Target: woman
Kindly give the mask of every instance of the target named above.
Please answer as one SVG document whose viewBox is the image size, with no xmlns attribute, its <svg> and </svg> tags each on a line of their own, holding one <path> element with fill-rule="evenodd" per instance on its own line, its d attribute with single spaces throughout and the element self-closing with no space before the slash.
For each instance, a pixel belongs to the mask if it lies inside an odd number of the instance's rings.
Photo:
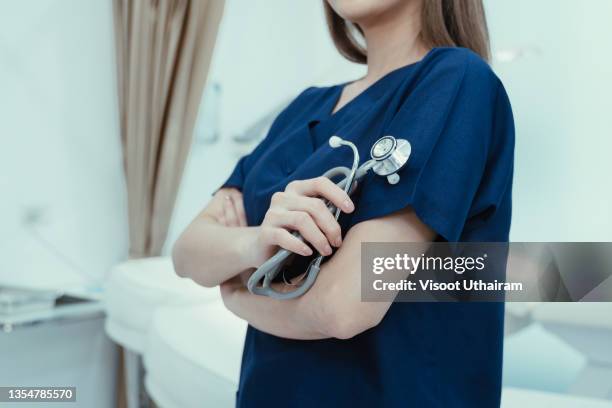
<svg viewBox="0 0 612 408">
<path fill-rule="evenodd" d="M 512 116 L 506 92 L 485 61 L 488 56 L 488 37 L 481 0 L 329 0 L 324 4 L 333 38 L 340 52 L 351 60 L 367 64 L 366 76 L 349 84 L 304 90 L 276 119 L 267 136 L 251 154 L 241 159 L 229 179 L 183 234 L 174 248 L 176 272 L 206 286 L 220 285 L 225 307 L 250 323 L 246 338 L 237 401 L 237 406 L 325 407 L 329 406 L 494 407 L 499 405 L 502 355 L 503 303 L 389 303 L 360 301 L 360 243 L 368 241 L 412 242 L 451 241 L 507 241 L 510 221 L 514 139 Z M 375 140 L 387 134 L 410 141 L 413 150 L 408 166 L 400 171 L 401 182 L 390 186 L 383 177 L 367 175 L 352 199 L 330 181 L 317 176 L 332 167 L 352 163 L 349 149 L 331 150 L 326 141 L 334 133 L 355 143 L 365 158 Z M 280 247 L 309 258 L 314 251 L 332 257 L 323 265 L 315 285 L 302 297 L 284 302 L 248 293 L 238 275 L 248 275 Z M 326 209 L 322 199 L 328 199 L 344 211 L 338 224 Z M 298 241 L 289 231 L 299 231 L 310 245 Z M 366 46 L 355 39 L 361 34 Z M 303 272 L 303 263 L 294 272 Z"/>
</svg>

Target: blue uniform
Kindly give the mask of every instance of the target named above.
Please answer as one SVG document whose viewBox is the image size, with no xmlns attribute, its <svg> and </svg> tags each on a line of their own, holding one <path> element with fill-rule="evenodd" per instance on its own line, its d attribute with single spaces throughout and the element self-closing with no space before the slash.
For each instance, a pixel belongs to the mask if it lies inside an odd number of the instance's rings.
<svg viewBox="0 0 612 408">
<path fill-rule="evenodd" d="M 340 221 L 343 231 L 360 222 L 411 207 L 422 221 L 433 229 L 442 241 L 507 242 L 510 226 L 514 144 L 514 129 L 511 108 L 503 86 L 487 64 L 471 51 L 461 48 L 435 48 L 421 61 L 392 71 L 332 115 L 343 85 L 305 90 L 276 119 L 267 136 L 251 154 L 241 159 L 225 185 L 242 189 L 248 225 L 260 225 L 268 208 L 272 193 L 283 190 L 290 181 L 317 177 L 330 168 L 341 165 L 350 166 L 353 157 L 349 149 L 333 149 L 326 144 L 329 137 L 335 134 L 356 143 L 363 161 L 376 140 L 385 134 L 406 139 L 413 145 L 409 164 L 400 171 L 401 181 L 396 185 L 389 185 L 385 178 L 369 173 L 353 197 L 356 207 L 354 214 L 342 214 Z M 504 307 L 502 303 L 394 303 L 378 326 L 347 340 L 329 339 L 313 341 L 299 341 L 280 338 L 249 327 L 246 337 L 237 402 L 238 407 L 470 407 L 498 407 L 500 398 Z"/>
</svg>

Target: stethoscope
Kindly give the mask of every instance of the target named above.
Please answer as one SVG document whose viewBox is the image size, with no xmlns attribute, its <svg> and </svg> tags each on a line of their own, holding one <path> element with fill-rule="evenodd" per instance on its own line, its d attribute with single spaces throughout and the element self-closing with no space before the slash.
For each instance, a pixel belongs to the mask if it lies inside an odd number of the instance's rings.
<svg viewBox="0 0 612 408">
<path fill-rule="evenodd" d="M 354 143 L 343 139 L 338 136 L 332 136 L 329 140 L 329 144 L 333 149 L 342 146 L 347 146 L 351 148 L 354 156 L 351 169 L 343 166 L 332 168 L 322 175 L 330 179 L 343 178 L 336 184 L 350 195 L 354 190 L 358 181 L 364 177 L 370 169 L 379 176 L 386 177 L 388 182 L 393 185 L 398 183 L 400 179 L 398 171 L 406 165 L 411 153 L 411 145 L 406 139 L 397 139 L 392 136 L 384 136 L 375 142 L 370 151 L 371 159 L 359 166 L 360 157 L 357 148 Z M 248 290 L 252 293 L 282 300 L 295 298 L 301 296 L 312 287 L 318 275 L 324 256 L 320 254 L 310 263 L 300 283 L 285 282 L 293 286 L 293 290 L 282 292 L 273 289 L 272 283 L 293 253 L 285 249 L 281 249 L 265 262 L 252 274 L 247 283 Z M 340 217 L 341 210 L 328 202 L 327 207 L 334 215 L 336 220 Z M 294 232 L 295 236 L 303 241 L 300 233 Z"/>
</svg>

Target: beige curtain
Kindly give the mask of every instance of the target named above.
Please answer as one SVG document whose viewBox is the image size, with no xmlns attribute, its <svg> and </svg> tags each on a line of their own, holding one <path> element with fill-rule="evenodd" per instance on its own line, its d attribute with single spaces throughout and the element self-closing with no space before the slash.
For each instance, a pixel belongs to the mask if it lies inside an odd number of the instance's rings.
<svg viewBox="0 0 612 408">
<path fill-rule="evenodd" d="M 159 255 L 164 243 L 184 166 L 191 143 L 192 135 L 224 5 L 224 0 L 114 0 L 114 15 L 117 53 L 121 135 L 123 146 L 125 175 L 127 184 L 131 258 Z"/>
</svg>

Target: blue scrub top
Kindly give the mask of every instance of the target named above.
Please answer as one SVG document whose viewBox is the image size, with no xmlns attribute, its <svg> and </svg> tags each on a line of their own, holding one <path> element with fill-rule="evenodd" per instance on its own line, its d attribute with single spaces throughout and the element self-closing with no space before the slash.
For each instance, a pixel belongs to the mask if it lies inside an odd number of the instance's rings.
<svg viewBox="0 0 612 408">
<path fill-rule="evenodd" d="M 369 173 L 353 198 L 357 208 L 353 214 L 343 214 L 340 221 L 343 231 L 360 222 L 392 213 L 409 206 L 425 224 L 431 227 L 442 241 L 507 242 L 510 227 L 514 145 L 514 127 L 510 104 L 503 86 L 486 62 L 469 50 L 461 48 L 435 48 L 421 61 L 392 71 L 336 112 L 331 113 L 343 89 L 343 85 L 305 90 L 278 116 L 265 139 L 247 156 L 242 158 L 224 185 L 242 190 L 249 225 L 260 225 L 269 206 L 271 194 L 283 190 L 291 180 L 314 178 L 332 167 L 353 163 L 350 149 L 333 149 L 326 144 L 329 137 L 335 134 L 355 142 L 364 161 L 376 140 L 385 134 L 406 139 L 413 145 L 409 164 L 400 171 L 401 181 L 396 185 L 389 185 L 385 178 Z M 239 407 L 484 407 L 498 407 L 500 402 L 504 306 L 500 303 L 394 303 L 378 326 L 347 340 L 329 339 L 313 341 L 302 341 L 280 338 L 249 327 L 246 335 L 237 402 Z"/>
</svg>

